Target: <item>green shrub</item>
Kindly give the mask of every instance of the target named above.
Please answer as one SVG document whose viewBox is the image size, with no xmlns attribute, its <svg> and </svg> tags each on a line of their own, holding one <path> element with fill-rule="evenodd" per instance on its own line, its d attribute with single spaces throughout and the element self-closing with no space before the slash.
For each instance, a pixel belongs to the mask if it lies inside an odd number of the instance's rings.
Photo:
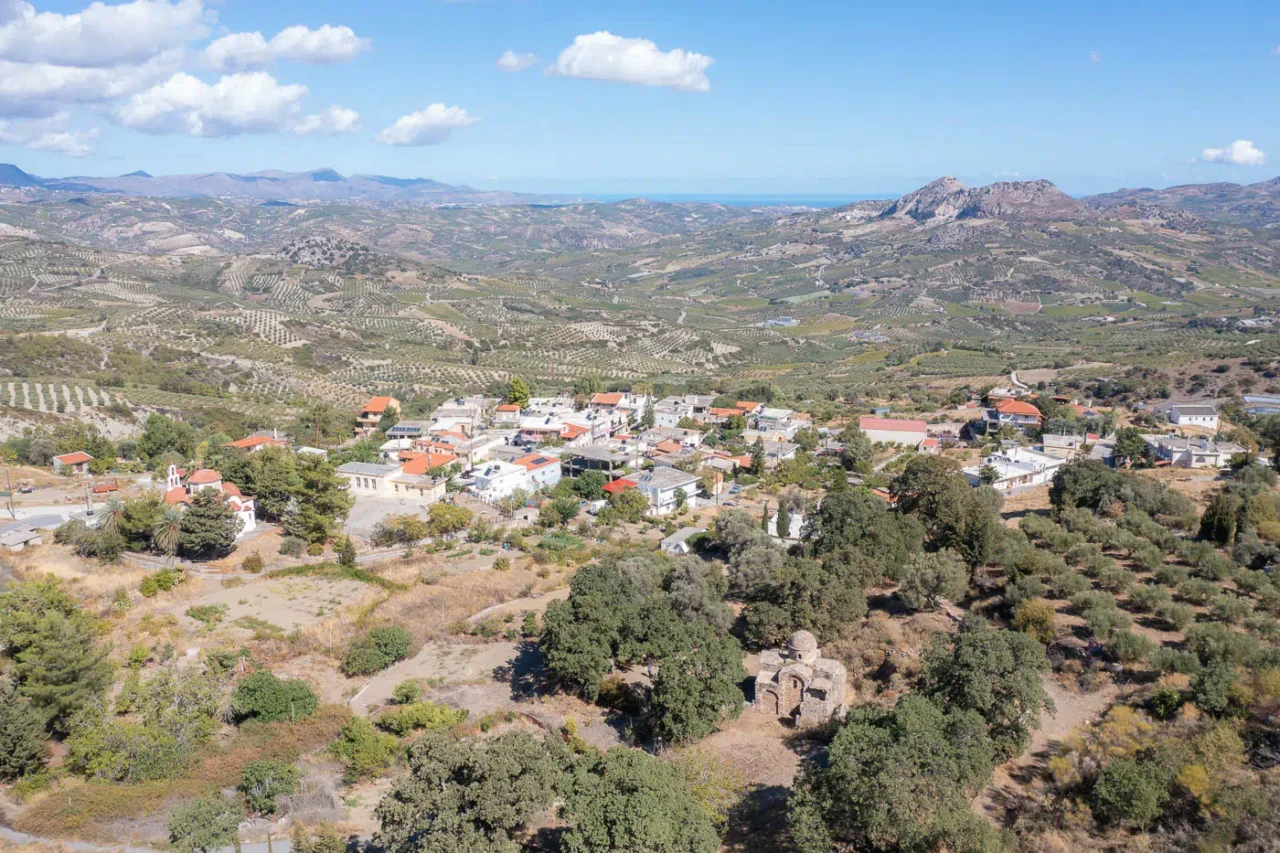
<svg viewBox="0 0 1280 853">
<path fill-rule="evenodd" d="M 320 556 L 324 553 L 324 544 L 317 542 L 311 543 L 306 546 L 306 554 L 313 557 Z"/>
<path fill-rule="evenodd" d="M 188 608 L 184 613 L 189 617 L 210 626 L 214 625 L 222 621 L 228 609 L 226 604 L 218 604 L 214 605 L 198 605 Z"/>
<path fill-rule="evenodd" d="M 255 720 L 270 722 L 287 720 L 293 722 L 311 715 L 318 708 L 318 698 L 306 682 L 300 679 L 281 680 L 271 672 L 263 670 L 252 674 L 243 680 L 236 689 L 232 698 L 232 710 L 238 721 Z"/>
<path fill-rule="evenodd" d="M 1146 657 L 1154 650 L 1155 646 L 1152 642 L 1144 637 L 1125 631 L 1119 631 L 1114 633 L 1108 645 L 1108 651 L 1113 658 L 1122 663 L 1128 664 L 1140 661 Z"/>
<path fill-rule="evenodd" d="M 344 724 L 337 740 L 330 747 L 330 751 L 346 766 L 346 778 L 351 781 L 371 776 L 388 766 L 394 761 L 399 745 L 394 735 L 379 733 L 370 720 L 364 717 L 353 717 Z"/>
<path fill-rule="evenodd" d="M 1176 587 L 1188 580 L 1189 575 L 1188 571 L 1183 567 L 1172 563 L 1165 563 L 1154 572 L 1154 578 L 1160 583 L 1169 587 Z"/>
<path fill-rule="evenodd" d="M 1072 598 L 1090 588 L 1089 581 L 1083 576 L 1069 569 L 1064 569 L 1049 576 L 1049 587 L 1055 598 Z"/>
<path fill-rule="evenodd" d="M 261 573 L 265 566 L 262 556 L 259 553 L 255 552 L 244 558 L 240 567 L 242 571 L 253 573 Z"/>
<path fill-rule="evenodd" d="M 1093 786 L 1091 801 L 1094 813 L 1105 822 L 1137 827 L 1147 826 L 1160 815 L 1169 796 L 1169 787 L 1155 763 L 1148 761 L 1140 762 L 1125 758 L 1112 761 L 1102 768 Z"/>
<path fill-rule="evenodd" d="M 349 650 L 343 664 L 343 672 L 352 676 L 372 675 L 407 657 L 412 643 L 412 636 L 403 628 L 393 625 L 374 628 L 354 643 Z"/>
<path fill-rule="evenodd" d="M 1232 709 L 1232 690 L 1236 681 L 1236 673 L 1234 667 L 1224 662 L 1219 662 L 1206 667 L 1194 676 L 1191 685 L 1192 698 L 1199 709 L 1213 716 L 1224 716 Z"/>
<path fill-rule="evenodd" d="M 1192 624 L 1195 618 L 1195 612 L 1191 605 L 1171 602 L 1167 602 L 1158 605 L 1155 610 L 1156 617 L 1167 624 L 1172 630 L 1182 631 Z"/>
<path fill-rule="evenodd" d="M 1157 672 L 1168 673 L 1193 674 L 1201 670 L 1201 665 L 1197 656 L 1192 652 L 1164 647 L 1160 647 L 1148 655 L 1148 663 Z"/>
<path fill-rule="evenodd" d="M 509 558 L 504 556 L 505 557 L 499 557 L 494 561 L 493 568 L 496 571 L 507 571 L 511 569 L 511 562 Z"/>
<path fill-rule="evenodd" d="M 1153 612 L 1160 606 L 1167 603 L 1171 603 L 1172 597 L 1168 590 L 1163 587 L 1141 584 L 1130 589 L 1128 594 L 1129 602 L 1129 608 L 1138 612 L 1148 613 Z"/>
<path fill-rule="evenodd" d="M 244 795 L 247 804 L 253 812 L 261 814 L 274 814 L 277 810 L 276 797 L 292 795 L 296 790 L 302 774 L 295 764 L 273 759 L 262 759 L 248 762 L 243 768 L 241 782 L 237 789 Z"/>
<path fill-rule="evenodd" d="M 426 701 L 421 701 L 405 705 L 397 709 L 382 714 L 377 721 L 378 726 L 398 736 L 404 736 L 415 730 L 434 730 L 445 731 L 464 721 L 468 711 L 452 709 L 446 706 Z"/>
<path fill-rule="evenodd" d="M 1183 696 L 1179 690 L 1172 688 L 1162 688 L 1154 692 L 1147 705 L 1156 719 L 1164 721 L 1173 718 L 1183 704 Z"/>
<path fill-rule="evenodd" d="M 417 701 L 420 698 L 422 690 L 419 682 L 413 679 L 406 679 L 398 684 L 394 689 L 393 694 L 393 702 L 398 705 L 407 705 Z"/>
<path fill-rule="evenodd" d="M 306 553 L 309 544 L 301 537 L 287 536 L 280 541 L 279 554 L 294 557 L 299 557 Z"/>
</svg>

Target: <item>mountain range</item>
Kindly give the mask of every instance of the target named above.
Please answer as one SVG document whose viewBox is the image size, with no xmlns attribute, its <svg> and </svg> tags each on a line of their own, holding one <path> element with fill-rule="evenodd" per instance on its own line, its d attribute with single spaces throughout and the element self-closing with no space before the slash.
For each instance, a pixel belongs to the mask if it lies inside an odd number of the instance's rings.
<svg viewBox="0 0 1280 853">
<path fill-rule="evenodd" d="M 434 205 L 476 204 L 511 205 L 562 203 L 580 200 L 575 197 L 550 196 L 500 191 L 485 191 L 466 186 L 451 185 L 425 178 L 400 178 L 378 175 L 343 175 L 328 167 L 304 172 L 266 171 L 244 174 L 217 172 L 185 175 L 155 176 L 141 170 L 117 177 L 72 176 L 63 178 L 45 178 L 33 175 L 12 164 L 0 164 L 0 187 L 8 187 L 79 193 L 100 192 L 142 197 L 171 198 L 223 198 L 231 200 L 269 202 L 326 202 L 355 201 Z"/>
</svg>

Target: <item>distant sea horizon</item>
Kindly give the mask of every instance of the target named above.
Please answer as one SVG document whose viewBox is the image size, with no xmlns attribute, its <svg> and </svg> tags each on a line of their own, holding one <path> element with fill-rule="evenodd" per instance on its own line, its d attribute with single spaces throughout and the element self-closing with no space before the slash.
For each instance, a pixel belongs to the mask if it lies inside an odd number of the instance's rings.
<svg viewBox="0 0 1280 853">
<path fill-rule="evenodd" d="M 709 193 L 640 193 L 583 194 L 583 197 L 606 203 L 612 203 L 641 198 L 656 202 L 681 203 L 708 203 L 739 207 L 782 206 L 799 206 L 815 208 L 832 208 L 864 200 L 892 198 L 897 196 L 889 193 L 872 194 L 862 193 L 838 194 L 785 194 L 747 193 L 741 194 Z"/>
</svg>

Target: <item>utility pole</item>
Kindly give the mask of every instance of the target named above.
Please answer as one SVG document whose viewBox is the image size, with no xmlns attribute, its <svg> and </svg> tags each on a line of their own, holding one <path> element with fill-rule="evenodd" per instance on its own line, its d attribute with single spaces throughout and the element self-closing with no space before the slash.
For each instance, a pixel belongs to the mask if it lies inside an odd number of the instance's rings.
<svg viewBox="0 0 1280 853">
<path fill-rule="evenodd" d="M 8 495 L 8 508 L 12 519 L 16 520 L 16 514 L 14 502 L 14 494 L 10 476 L 11 472 L 9 468 L 5 468 L 6 482 L 6 488 Z"/>
</svg>

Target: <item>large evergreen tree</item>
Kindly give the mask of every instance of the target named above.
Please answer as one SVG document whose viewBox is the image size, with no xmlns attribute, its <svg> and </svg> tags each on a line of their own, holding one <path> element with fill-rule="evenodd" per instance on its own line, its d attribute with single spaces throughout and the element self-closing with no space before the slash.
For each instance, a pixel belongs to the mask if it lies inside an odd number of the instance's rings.
<svg viewBox="0 0 1280 853">
<path fill-rule="evenodd" d="M 313 543 L 325 541 L 346 517 L 355 500 L 346 492 L 346 484 L 335 472 L 334 466 L 326 458 L 309 454 L 296 459 L 297 484 L 293 495 L 295 500 L 290 504 L 283 518 L 282 527 L 286 534 L 304 539 Z"/>
<path fill-rule="evenodd" d="M 189 556 L 203 558 L 218 556 L 230 550 L 240 530 L 241 522 L 228 503 L 225 493 L 214 489 L 202 489 L 193 493 L 191 505 L 183 512 L 178 537 L 180 550 Z"/>
<path fill-rule="evenodd" d="M 576 768 L 571 786 L 560 812 L 570 827 L 561 844 L 566 853 L 616 853 L 623 850 L 641 853 L 714 853 L 719 849 L 720 841 L 709 816 L 699 805 L 682 775 L 673 765 L 646 753 L 624 747 L 616 747 L 603 755 Z"/>
<path fill-rule="evenodd" d="M 671 743 L 681 744 L 707 737 L 723 720 L 736 718 L 741 712 L 744 697 L 739 685 L 746 677 L 741 648 L 734 637 L 717 637 L 710 628 L 702 626 L 691 634 L 687 647 L 661 659 L 649 696 L 649 711 L 655 733 Z"/>
<path fill-rule="evenodd" d="M 111 666 L 106 660 L 110 647 L 101 641 L 94 623 L 80 612 L 70 616 L 53 610 L 47 613 L 34 625 L 30 644 L 16 656 L 16 673 L 21 693 L 30 699 L 33 706 L 44 714 L 47 724 L 53 731 L 66 733 L 69 717 L 101 694 L 111 682 Z"/>
<path fill-rule="evenodd" d="M 266 520 L 277 521 L 284 517 L 301 483 L 297 470 L 296 457 L 289 451 L 281 448 L 267 447 L 250 456 L 248 475 L 249 481 L 245 488 L 254 497 L 258 515 Z"/>
<path fill-rule="evenodd" d="M 512 732 L 490 739 L 458 741 L 444 732 L 427 731 L 408 749 L 409 774 L 398 780 L 376 808 L 380 828 L 376 843 L 388 853 L 514 853 L 521 848 L 512 836 L 552 804 L 563 783 L 561 760 L 568 759 L 562 744 L 542 741 L 524 732 Z"/>
<path fill-rule="evenodd" d="M 9 679 L 0 679 L 0 779 L 12 780 L 37 771 L 43 767 L 46 755 L 45 732 L 45 720 L 39 711 L 33 707 L 28 699 L 20 694 L 15 683 Z"/>
<path fill-rule="evenodd" d="M 907 695 L 890 711 L 865 706 L 853 709 L 836 734 L 824 759 L 808 761 L 798 777 L 789 815 L 792 836 L 801 853 L 829 853 L 832 849 L 924 853 L 941 849 L 968 851 L 989 849 L 997 830 L 969 810 L 969 798 L 991 778 L 993 750 L 980 715 L 969 711 L 946 712 L 919 695 Z"/>
</svg>

